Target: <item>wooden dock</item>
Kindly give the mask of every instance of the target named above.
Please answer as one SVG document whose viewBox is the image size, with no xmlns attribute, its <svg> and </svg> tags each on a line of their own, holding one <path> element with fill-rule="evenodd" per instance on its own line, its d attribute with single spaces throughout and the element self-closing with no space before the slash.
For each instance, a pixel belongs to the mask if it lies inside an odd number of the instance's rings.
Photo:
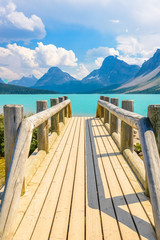
<svg viewBox="0 0 160 240">
<path fill-rule="evenodd" d="M 0 239 L 19 240 L 104 240 L 142 240 L 147 239 L 151 240 L 158 239 L 156 235 L 154 219 L 151 203 L 149 197 L 145 195 L 145 190 L 140 182 L 126 159 L 120 150 L 117 143 L 107 129 L 107 125 L 104 124 L 104 119 L 97 117 L 72 117 L 64 120 L 66 124 L 55 139 L 49 143 L 49 153 L 45 154 L 36 167 L 32 168 L 32 172 L 31 177 L 27 174 L 26 181 L 25 191 L 20 198 L 12 226 L 9 230 L 6 235 L 2 236 Z M 43 150 L 40 150 L 40 157 L 43 155 Z"/>
</svg>

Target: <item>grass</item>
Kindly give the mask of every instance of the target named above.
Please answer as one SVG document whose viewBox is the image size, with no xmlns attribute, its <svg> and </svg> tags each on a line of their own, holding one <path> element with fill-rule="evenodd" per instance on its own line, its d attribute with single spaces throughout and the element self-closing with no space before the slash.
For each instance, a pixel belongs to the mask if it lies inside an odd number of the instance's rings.
<svg viewBox="0 0 160 240">
<path fill-rule="evenodd" d="M 4 158 L 0 158 L 0 189 L 2 185 L 3 186 L 5 183 L 5 162 Z"/>
</svg>

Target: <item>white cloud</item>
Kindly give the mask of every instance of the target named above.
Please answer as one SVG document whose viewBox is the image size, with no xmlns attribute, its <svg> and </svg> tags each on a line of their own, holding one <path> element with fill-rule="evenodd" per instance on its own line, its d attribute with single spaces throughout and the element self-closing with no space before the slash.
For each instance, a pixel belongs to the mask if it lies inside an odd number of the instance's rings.
<svg viewBox="0 0 160 240">
<path fill-rule="evenodd" d="M 149 58 L 145 58 L 141 57 L 142 58 L 134 57 L 130 57 L 127 55 L 124 56 L 119 56 L 118 59 L 122 60 L 131 65 L 137 65 L 141 66 L 144 62 L 145 61 Z"/>
<path fill-rule="evenodd" d="M 117 19 L 108 20 L 112 23 L 115 23 L 116 24 L 120 23 L 120 20 L 118 19 Z"/>
<path fill-rule="evenodd" d="M 1 42 L 5 41 L 18 40 L 24 40 L 26 41 L 32 39 L 40 39 L 44 37 L 46 33 L 44 24 L 43 23 L 40 17 L 39 17 L 35 15 L 31 15 L 31 17 L 27 17 L 23 12 L 17 11 L 16 10 L 16 5 L 11 1 L 7 4 L 2 3 L 2 1 L 0 1 L 1 5 L 0 10 L 0 30 L 1 34 L 0 39 Z"/>
<path fill-rule="evenodd" d="M 89 72 L 86 66 L 82 63 L 81 62 L 78 66 L 77 70 L 76 68 L 76 74 L 75 72 L 74 77 L 78 79 L 82 79 L 88 75 L 89 73 Z"/>
<path fill-rule="evenodd" d="M 120 36 L 116 39 L 118 44 L 117 47 L 118 50 L 122 52 L 123 55 L 126 55 L 139 58 L 139 57 L 144 58 L 146 59 L 151 57 L 153 55 L 157 48 L 160 48 L 160 34 L 151 34 L 149 35 L 145 35 L 143 36 L 139 35 L 138 37 L 134 36 Z"/>
<path fill-rule="evenodd" d="M 98 57 L 95 61 L 95 65 L 99 67 L 101 67 L 102 63 L 104 60 L 104 58 L 102 57 Z"/>
<path fill-rule="evenodd" d="M 0 77 L 4 78 L 8 78 L 10 80 L 14 80 L 12 79 L 18 78 L 24 75 L 34 74 L 38 77 L 42 77 L 40 76 L 45 73 L 49 67 L 53 66 L 57 66 L 63 68 L 64 66 L 69 67 L 73 67 L 77 66 L 77 59 L 75 56 L 74 52 L 71 50 L 69 51 L 63 48 L 58 48 L 54 45 L 50 44 L 51 45 L 45 45 L 42 43 L 38 43 L 38 47 L 32 50 L 32 49 L 20 46 L 19 46 L 15 43 L 13 44 L 9 44 L 8 43 L 7 48 L 0 47 L 0 64 L 1 68 Z M 83 71 L 84 73 L 84 68 Z"/>
<path fill-rule="evenodd" d="M 113 48 L 103 47 L 100 47 L 96 48 L 90 49 L 87 51 L 87 55 L 93 57 L 106 57 L 110 55 L 115 55 L 113 56 L 118 55 L 119 55 L 119 52 Z"/>
<path fill-rule="evenodd" d="M 36 47 L 35 51 L 37 60 L 40 66 L 77 66 L 77 58 L 76 58 L 74 53 L 72 50 L 68 51 L 66 49 L 62 48 L 58 48 L 54 45 L 53 44 L 45 45 L 44 46 L 42 42 L 40 43 L 38 43 L 38 47 Z"/>
<path fill-rule="evenodd" d="M 5 67 L 0 67 L 0 78 L 4 79 L 8 79 L 6 80 L 10 81 L 14 79 L 19 79 L 21 76 L 21 74 L 16 73 L 9 69 Z"/>
</svg>

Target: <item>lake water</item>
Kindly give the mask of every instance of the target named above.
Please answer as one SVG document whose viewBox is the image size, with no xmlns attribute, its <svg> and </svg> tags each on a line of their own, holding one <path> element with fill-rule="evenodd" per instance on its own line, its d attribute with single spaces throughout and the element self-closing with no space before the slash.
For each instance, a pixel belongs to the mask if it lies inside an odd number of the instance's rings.
<svg viewBox="0 0 160 240">
<path fill-rule="evenodd" d="M 45 94 L 47 95 L 0 95 L 0 111 L 2 114 L 3 110 L 3 106 L 6 104 L 21 104 L 24 106 L 24 110 L 25 114 L 31 113 L 35 113 L 36 111 L 36 101 L 39 100 L 48 100 L 49 105 L 50 103 L 50 98 L 56 98 L 54 97 L 64 96 L 59 94 L 57 95 Z M 74 116 L 94 116 L 96 113 L 96 108 L 97 102 L 100 97 L 103 94 L 68 94 L 69 99 L 71 100 L 72 110 Z M 124 94 L 107 94 L 103 96 L 116 97 L 120 98 L 119 99 L 119 104 L 121 107 L 121 101 L 124 100 L 134 100 L 135 112 L 142 115 L 146 116 L 147 114 L 147 109 L 148 105 L 155 104 L 160 104 L 160 95 L 156 94 Z"/>
</svg>

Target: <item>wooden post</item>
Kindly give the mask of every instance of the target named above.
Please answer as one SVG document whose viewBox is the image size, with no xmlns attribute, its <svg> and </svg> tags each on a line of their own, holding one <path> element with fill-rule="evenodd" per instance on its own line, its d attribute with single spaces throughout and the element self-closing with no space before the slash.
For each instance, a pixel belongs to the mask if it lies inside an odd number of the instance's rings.
<svg viewBox="0 0 160 240">
<path fill-rule="evenodd" d="M 113 132 L 119 133 L 118 132 L 118 118 L 112 114 L 110 114 L 110 134 L 111 136 Z M 119 105 L 119 99 L 117 98 L 111 98 L 111 103 L 117 106 Z"/>
<path fill-rule="evenodd" d="M 104 108 L 102 107 L 100 107 L 100 118 L 104 118 Z M 103 100 L 104 100 L 104 96 L 100 96 L 100 99 Z"/>
<path fill-rule="evenodd" d="M 129 126 L 129 125 L 122 121 L 121 122 L 121 139 L 120 150 L 122 154 L 125 149 L 130 149 L 132 153 L 133 151 L 133 128 Z M 129 111 L 134 112 L 134 101 L 132 100 L 123 100 L 122 103 L 122 108 Z"/>
<path fill-rule="evenodd" d="M 49 151 L 48 137 L 49 137 L 48 135 L 49 133 L 48 120 L 46 121 L 40 125 L 37 129 L 37 133 L 38 149 L 39 151 L 42 150 L 46 151 L 47 154 Z M 45 110 L 48 109 L 48 101 L 44 100 L 40 100 L 42 101 L 37 101 L 37 113 Z"/>
<path fill-rule="evenodd" d="M 148 117 L 152 125 L 155 136 L 158 149 L 160 155 L 160 105 L 149 105 L 148 108 Z"/>
<path fill-rule="evenodd" d="M 51 116 L 51 132 L 55 132 L 59 135 L 60 132 L 59 127 L 59 113 L 55 114 L 52 118 Z M 57 98 L 54 98 L 50 99 L 50 101 L 51 107 L 57 105 L 59 103 L 59 99 Z"/>
<path fill-rule="evenodd" d="M 65 107 L 64 112 L 66 118 L 68 118 L 68 107 L 69 106 Z M 68 96 L 64 96 L 64 100 L 67 100 L 68 98 Z"/>
<path fill-rule="evenodd" d="M 105 109 L 104 110 L 104 124 L 107 123 L 109 123 L 109 111 Z M 109 102 L 110 102 L 110 97 L 104 97 L 104 101 Z"/>
<path fill-rule="evenodd" d="M 59 122 L 61 122 L 65 123 L 64 113 L 64 109 L 62 109 L 59 113 Z M 64 97 L 59 97 L 59 103 L 63 102 L 64 101 Z"/>
<path fill-rule="evenodd" d="M 5 105 L 3 109 L 4 109 L 4 135 L 5 153 L 5 179 L 6 181 L 9 170 L 13 153 L 13 152 L 15 145 L 17 134 L 20 123 L 21 123 L 24 116 L 23 113 L 23 106 L 21 105 Z"/>
<path fill-rule="evenodd" d="M 71 104 L 72 103 L 68 104 L 68 118 L 71 118 L 72 116 L 72 111 Z"/>
</svg>

